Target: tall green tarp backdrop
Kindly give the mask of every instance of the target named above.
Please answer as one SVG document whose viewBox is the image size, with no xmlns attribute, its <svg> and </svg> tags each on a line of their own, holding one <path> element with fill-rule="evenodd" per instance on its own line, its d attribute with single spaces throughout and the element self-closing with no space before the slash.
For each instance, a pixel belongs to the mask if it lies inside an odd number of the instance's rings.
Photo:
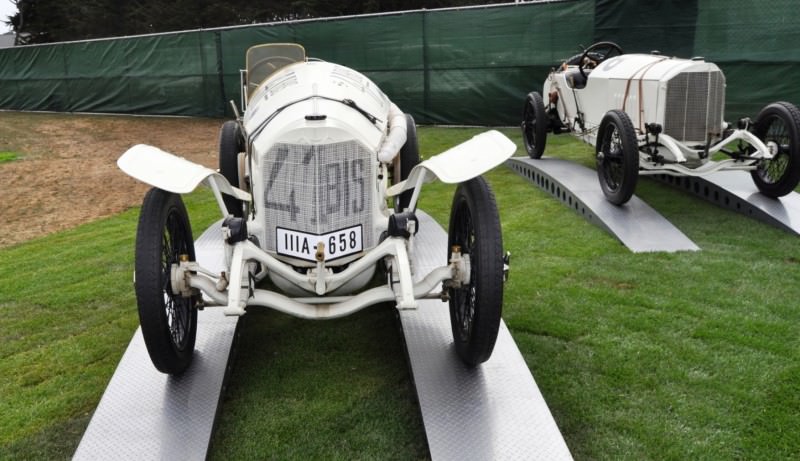
<svg viewBox="0 0 800 461">
<path fill-rule="evenodd" d="M 777 99 L 800 103 L 800 89 L 791 77 L 800 62 L 798 13 L 794 0 L 774 0 L 767 9 L 759 0 L 569 0 L 444 10 L 426 10 L 392 14 L 279 23 L 101 40 L 0 49 L 0 109 L 71 112 L 92 112 L 222 117 L 231 115 L 228 100 L 240 100 L 239 71 L 244 65 L 244 53 L 250 45 L 273 42 L 294 42 L 302 44 L 310 56 L 349 66 L 370 76 L 404 111 L 412 113 L 419 123 L 495 125 L 517 125 L 526 93 L 540 89 L 548 70 L 597 39 L 615 41 L 631 52 L 658 51 L 684 57 L 701 55 L 720 65 L 727 75 L 727 119 L 756 114 L 760 107 Z"/>
</svg>

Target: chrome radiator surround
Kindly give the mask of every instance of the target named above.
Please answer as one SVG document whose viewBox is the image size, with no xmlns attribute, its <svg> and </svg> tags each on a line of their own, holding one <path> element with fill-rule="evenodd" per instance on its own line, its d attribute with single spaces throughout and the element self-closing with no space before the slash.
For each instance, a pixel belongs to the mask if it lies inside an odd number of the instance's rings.
<svg viewBox="0 0 800 461">
<path fill-rule="evenodd" d="M 263 249 L 274 253 L 277 249 L 276 236 L 278 228 L 319 235 L 355 226 L 361 226 L 364 251 L 375 246 L 372 217 L 374 182 L 376 176 L 374 154 L 355 140 L 326 144 L 295 144 L 277 143 L 262 157 L 264 189 L 261 203 L 266 233 Z"/>
<path fill-rule="evenodd" d="M 664 116 L 664 133 L 682 142 L 691 142 L 706 143 L 710 139 L 721 137 L 724 110 L 725 96 L 725 78 L 721 71 L 710 72 L 683 72 L 670 79 L 667 84 L 666 101 Z"/>
</svg>

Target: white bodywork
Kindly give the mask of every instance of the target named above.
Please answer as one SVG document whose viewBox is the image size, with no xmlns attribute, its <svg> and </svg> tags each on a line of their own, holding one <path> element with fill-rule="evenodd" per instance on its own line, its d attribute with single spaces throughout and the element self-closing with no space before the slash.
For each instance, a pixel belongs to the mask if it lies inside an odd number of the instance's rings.
<svg viewBox="0 0 800 461">
<path fill-rule="evenodd" d="M 623 110 L 630 118 L 639 140 L 640 147 L 648 141 L 655 142 L 654 135 L 648 132 L 647 124 L 657 124 L 664 128 L 657 138 L 661 162 L 654 162 L 646 153 L 640 153 L 640 174 L 700 175 L 723 169 L 753 170 L 758 159 L 773 157 L 770 149 L 746 129 L 733 129 L 725 139 L 721 139 L 728 126 L 724 121 L 725 81 L 722 71 L 714 64 L 698 58 L 690 60 L 657 55 L 635 54 L 624 54 L 604 60 L 595 68 L 585 70 L 588 77 L 583 88 L 573 85 L 572 78 L 577 76 L 579 66 L 565 65 L 550 74 L 542 87 L 546 105 L 550 94 L 557 94 L 556 107 L 562 123 L 576 136 L 593 146 L 596 142 L 597 131 L 605 115 L 612 109 Z M 747 161 L 725 160 L 711 163 L 710 156 L 728 144 L 741 139 L 754 147 L 755 151 Z"/>
<path fill-rule="evenodd" d="M 205 182 L 211 189 L 215 188 L 224 193 L 245 201 L 251 201 L 250 194 L 230 185 L 226 179 L 218 172 L 180 157 L 175 156 L 153 146 L 141 144 L 132 147 L 118 159 L 118 167 L 129 175 L 154 187 L 180 194 L 185 194 L 194 191 L 200 183 Z"/>
<path fill-rule="evenodd" d="M 398 308 L 415 308 L 417 298 L 442 296 L 433 290 L 447 279 L 460 284 L 468 274 L 469 260 L 456 253 L 450 263 L 432 271 L 414 284 L 409 254 L 413 249 L 413 221 L 410 238 L 384 236 L 393 210 L 386 205 L 389 198 L 416 186 L 408 210 L 413 211 L 423 182 L 438 178 L 446 182 L 461 182 L 479 175 L 510 158 L 517 147 L 501 133 L 491 130 L 415 166 L 407 180 L 390 187 L 386 169 L 406 140 L 406 117 L 371 80 L 354 70 L 326 62 L 301 60 L 278 69 L 258 85 L 246 84 L 248 106 L 241 120 L 246 146 L 246 160 L 240 170 L 248 180 L 249 191 L 232 186 L 221 174 L 150 146 L 138 145 L 131 148 L 118 159 L 118 166 L 130 176 L 167 191 L 182 194 L 193 191 L 201 182 L 213 190 L 223 216 L 229 215 L 221 195 L 229 194 L 247 203 L 246 226 L 251 239 L 228 244 L 229 229 L 222 227 L 229 270 L 222 274 L 213 274 L 192 261 L 173 268 L 172 281 L 176 290 L 200 289 L 212 305 L 224 305 L 226 315 L 242 315 L 248 305 L 265 306 L 305 318 L 329 318 L 342 316 L 378 302 L 396 300 Z M 363 290 L 381 260 L 389 269 L 395 283 Z M 341 257 L 328 249 L 328 241 L 336 243 L 345 236 L 354 245 Z M 267 277 L 284 293 L 254 287 L 255 283 Z M 303 240 L 303 247 L 294 247 L 291 239 Z"/>
</svg>

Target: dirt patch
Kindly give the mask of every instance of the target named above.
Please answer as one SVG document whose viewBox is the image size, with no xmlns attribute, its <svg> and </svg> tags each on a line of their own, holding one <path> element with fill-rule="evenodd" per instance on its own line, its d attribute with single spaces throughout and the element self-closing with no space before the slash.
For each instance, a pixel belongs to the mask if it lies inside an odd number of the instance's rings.
<svg viewBox="0 0 800 461">
<path fill-rule="evenodd" d="M 16 152 L 21 159 L 0 164 L 0 181 L 4 197 L 0 204 L 0 248 L 118 213 L 140 204 L 148 187 L 122 173 L 116 166 L 116 160 L 128 148 L 138 143 L 150 144 L 212 168 L 217 168 L 217 148 L 220 120 L 202 119 L 45 114 L 0 113 L 0 151 Z"/>
</svg>

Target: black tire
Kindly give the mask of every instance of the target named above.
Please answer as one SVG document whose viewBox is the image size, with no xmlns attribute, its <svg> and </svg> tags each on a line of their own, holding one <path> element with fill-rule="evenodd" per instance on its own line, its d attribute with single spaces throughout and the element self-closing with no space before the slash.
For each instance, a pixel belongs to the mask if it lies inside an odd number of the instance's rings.
<svg viewBox="0 0 800 461">
<path fill-rule="evenodd" d="M 538 92 L 532 92 L 528 94 L 523 111 L 523 119 L 521 124 L 524 146 L 530 158 L 535 159 L 541 158 L 546 145 L 547 125 L 548 119 L 542 97 Z"/>
<path fill-rule="evenodd" d="M 396 183 L 406 179 L 412 170 L 420 161 L 419 149 L 415 122 L 413 118 L 410 114 L 405 114 L 407 129 L 407 136 L 406 141 L 399 153 L 400 161 L 400 174 L 399 178 L 395 178 Z M 413 194 L 414 189 L 410 189 L 405 191 L 395 198 L 395 210 L 400 213 L 407 207 Z"/>
<path fill-rule="evenodd" d="M 632 196 L 635 190 L 638 179 L 639 161 L 638 144 L 634 128 L 630 119 L 626 113 L 620 110 L 612 110 L 605 115 L 601 123 L 598 134 L 596 148 L 596 158 L 597 172 L 602 190 L 608 201 L 616 205 L 621 205 L 627 202 Z"/>
<path fill-rule="evenodd" d="M 468 254 L 470 258 L 470 284 L 457 289 L 449 287 L 449 301 L 451 325 L 456 351 L 463 362 L 469 366 L 475 366 L 489 359 L 496 341 L 502 312 L 503 294 L 503 264 L 502 239 L 499 216 L 494 196 L 489 186 L 482 177 L 477 177 L 459 185 L 454 196 L 450 217 L 448 243 L 448 262 L 451 256 L 454 244 L 460 246 L 462 254 Z"/>
<path fill-rule="evenodd" d="M 136 239 L 135 268 L 135 290 L 142 333 L 148 352 L 155 367 L 161 372 L 176 375 L 182 373 L 189 365 L 192 358 L 196 336 L 197 320 L 196 298 L 173 293 L 171 283 L 171 265 L 179 262 L 180 255 L 187 255 L 190 261 L 196 260 L 190 224 L 185 207 L 179 195 L 154 188 L 145 196 L 139 220 Z"/>
<path fill-rule="evenodd" d="M 777 153 L 773 159 L 760 162 L 758 169 L 751 171 L 753 181 L 761 193 L 770 197 L 777 198 L 788 194 L 794 190 L 800 181 L 800 110 L 793 104 L 786 102 L 775 102 L 765 107 L 758 115 L 753 130 L 754 134 L 764 143 L 777 149 Z"/>
<path fill-rule="evenodd" d="M 240 187 L 238 165 L 238 157 L 239 153 L 244 151 L 244 142 L 239 124 L 235 121 L 226 121 L 221 127 L 219 139 L 219 169 L 221 174 L 227 179 L 229 183 L 235 187 Z M 227 194 L 223 194 L 223 199 L 229 213 L 237 217 L 241 217 L 244 215 L 243 208 L 243 202 Z"/>
</svg>

